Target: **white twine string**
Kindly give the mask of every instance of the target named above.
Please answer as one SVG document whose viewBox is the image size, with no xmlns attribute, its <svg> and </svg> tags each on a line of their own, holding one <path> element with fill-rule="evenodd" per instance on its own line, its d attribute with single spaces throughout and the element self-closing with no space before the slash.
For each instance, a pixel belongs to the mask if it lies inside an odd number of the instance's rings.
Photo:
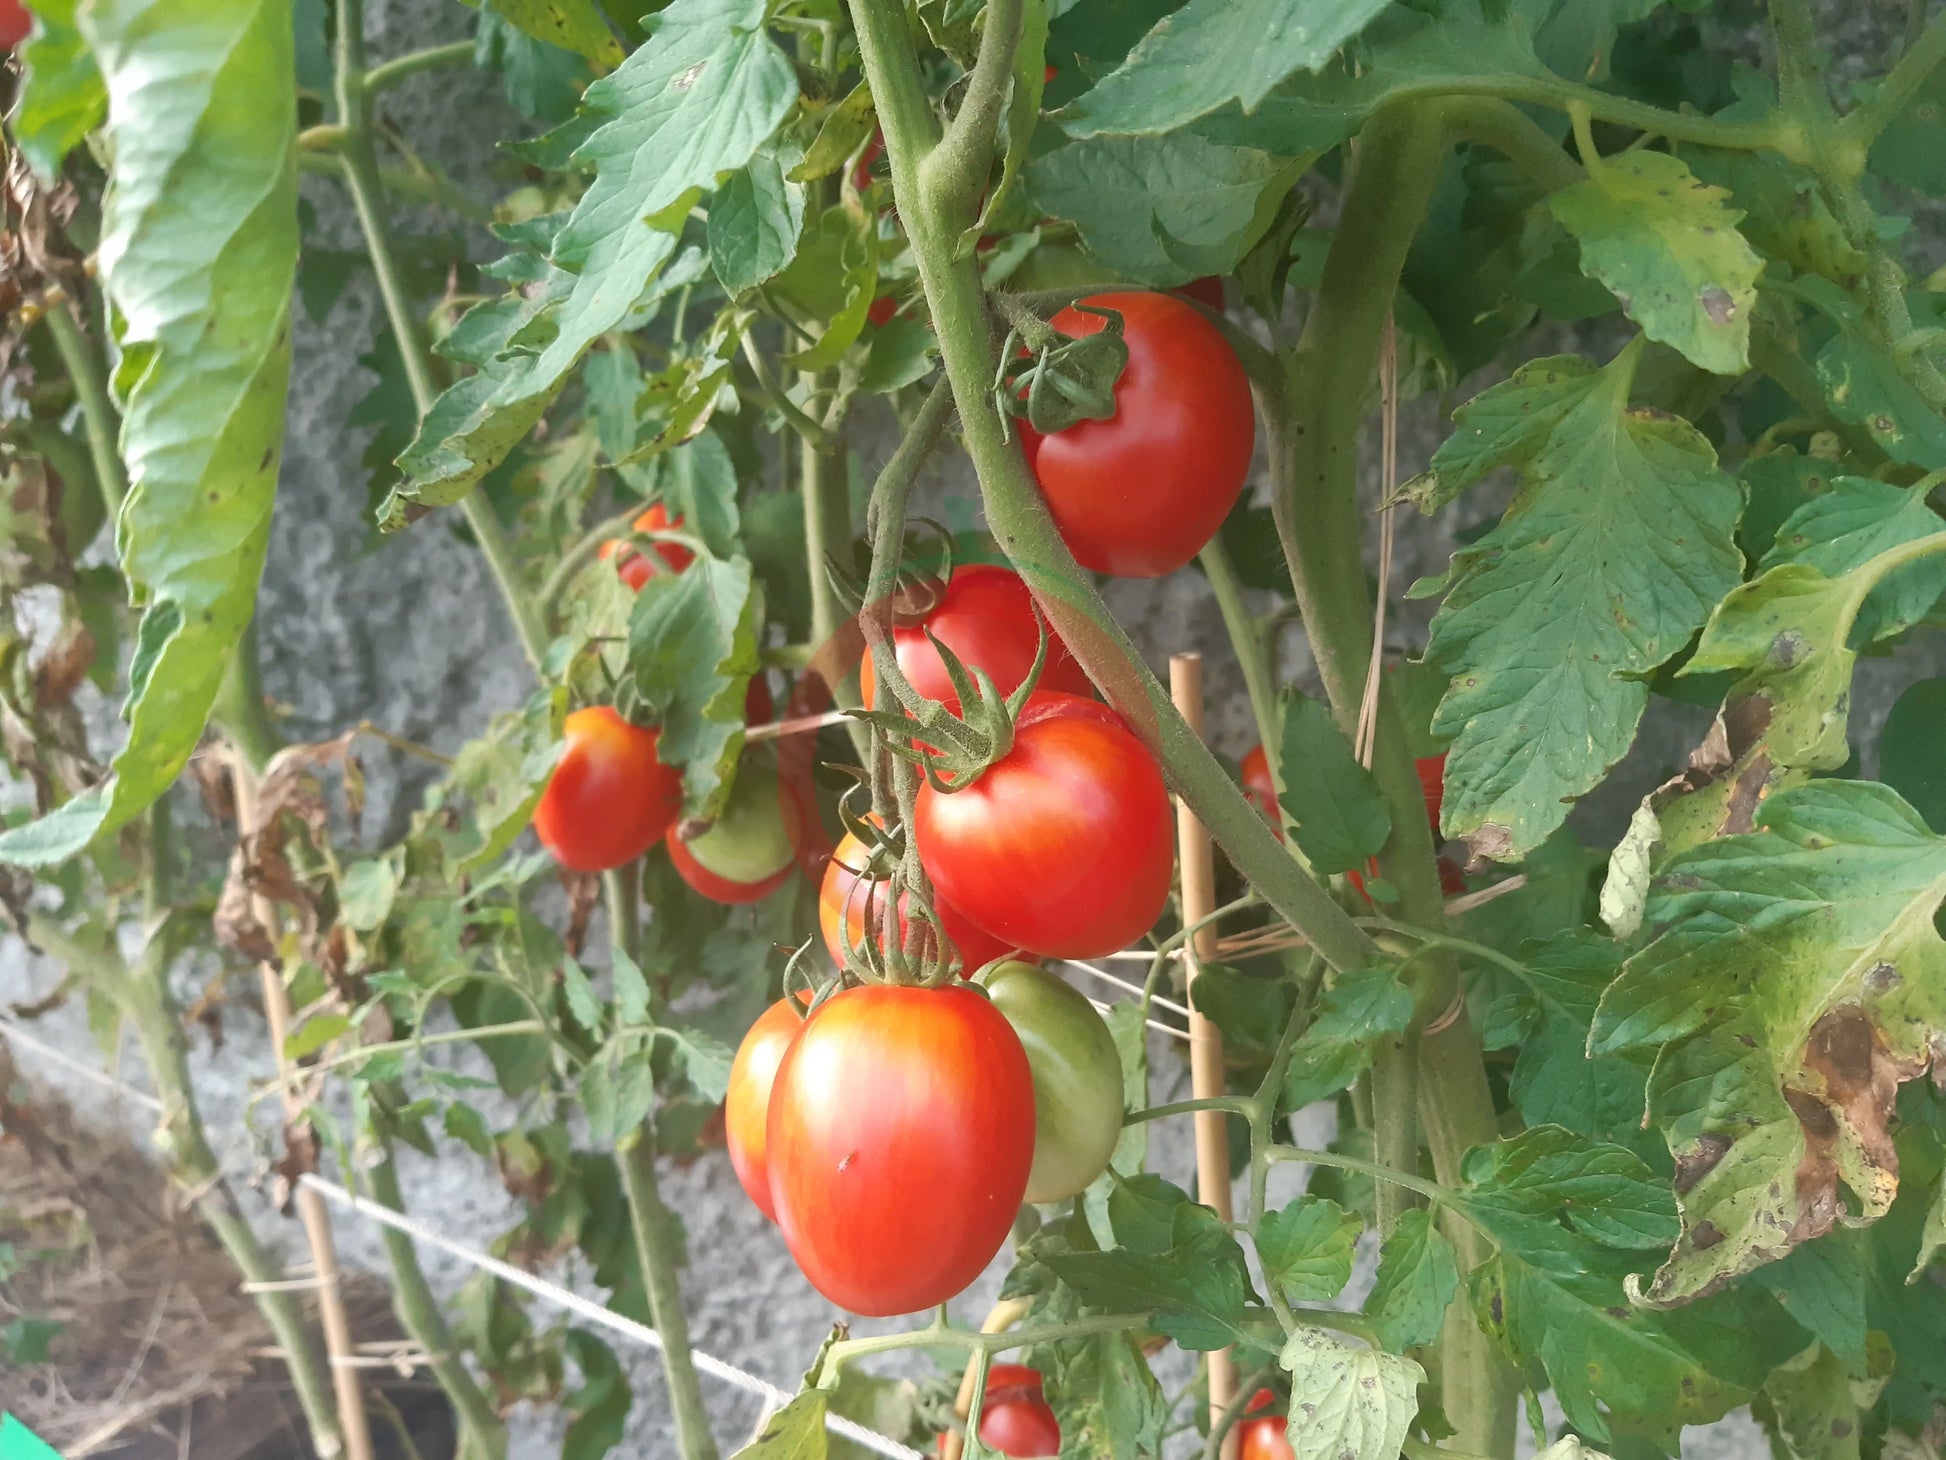
<svg viewBox="0 0 1946 1460">
<path fill-rule="evenodd" d="M 326 1200 L 363 1218 L 397 1230 L 594 1324 L 659 1351 L 665 1346 L 657 1331 L 606 1309 L 596 1302 L 461 1243 L 401 1213 L 358 1196 L 312 1172 L 299 1179 Z M 0 1036 L 153 1112 L 161 1113 L 165 1107 L 158 1099 L 72 1057 L 25 1031 L 15 1019 L 0 1013 Z M 693 1365 L 700 1371 L 760 1397 L 772 1412 L 791 1402 L 792 1394 L 738 1367 L 699 1350 L 692 1350 Z M 826 1429 L 890 1460 L 927 1460 L 919 1451 L 838 1415 L 826 1414 Z M 251 1290 L 290 1289 L 315 1285 L 315 1279 L 250 1286 Z M 390 1359 L 363 1363 L 359 1366 L 395 1366 Z"/>
</svg>

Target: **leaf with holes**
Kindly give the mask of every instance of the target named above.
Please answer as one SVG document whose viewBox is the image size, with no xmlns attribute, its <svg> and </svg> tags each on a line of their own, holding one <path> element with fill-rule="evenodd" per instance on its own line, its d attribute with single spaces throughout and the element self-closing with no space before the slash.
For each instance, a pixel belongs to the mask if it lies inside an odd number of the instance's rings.
<svg viewBox="0 0 1946 1460">
<path fill-rule="evenodd" d="M 1894 792 L 1871 783 L 1824 780 L 1782 791 L 1761 809 L 1756 832 L 1704 844 L 1671 859 L 1655 880 L 1646 917 L 1663 933 L 1631 959 L 1603 996 L 1590 1036 L 1590 1051 L 1656 1050 L 1649 1109 L 1676 1160 L 1683 1237 L 1644 1295 L 1648 1302 L 1676 1303 L 1714 1289 L 1830 1229 L 1845 1209 L 1840 1186 L 1852 1192 L 1858 1220 L 1882 1216 L 1897 1193 L 1899 1169 L 1890 1131 L 1899 1084 L 1925 1074 L 1946 1034 L 1946 945 L 1932 921 L 1946 895 L 1946 846 Z"/>
<path fill-rule="evenodd" d="M 1553 216 L 1579 240 L 1583 271 L 1609 288 L 1648 337 L 1673 347 L 1701 369 L 1734 376 L 1747 370 L 1750 323 L 1762 261 L 1735 227 L 1743 214 L 1727 205 L 1728 191 L 1700 182 L 1680 159 L 1663 152 L 1637 149 L 1591 164 L 1590 176 L 1553 194 L 1548 203 Z"/>
<path fill-rule="evenodd" d="M 1718 467 L 1710 444 L 1688 422 L 1627 406 L 1639 341 L 1598 374 L 1579 381 L 1565 373 L 1559 389 L 1580 388 L 1540 443 L 1513 429 L 1500 455 L 1523 465 L 1520 491 L 1494 530 L 1455 555 L 1452 583 L 1432 624 L 1429 655 L 1455 675 L 1434 722 L 1434 732 L 1454 739 L 1446 764 L 1443 828 L 1496 860 L 1522 857 L 1564 821 L 1570 805 L 1626 754 L 1648 697 L 1645 675 L 1677 653 L 1740 576 L 1741 559 L 1733 539 L 1742 492 Z"/>
</svg>

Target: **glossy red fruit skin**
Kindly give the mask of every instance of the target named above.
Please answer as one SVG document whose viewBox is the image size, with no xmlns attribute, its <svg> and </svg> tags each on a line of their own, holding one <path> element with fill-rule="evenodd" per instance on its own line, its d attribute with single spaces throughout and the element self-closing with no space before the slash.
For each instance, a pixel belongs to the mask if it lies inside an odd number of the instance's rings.
<svg viewBox="0 0 1946 1460">
<path fill-rule="evenodd" d="M 1169 294 L 1121 292 L 1094 296 L 1082 303 L 1121 311 L 1130 360 L 1115 387 L 1116 415 L 1105 421 L 1085 420 L 1037 441 L 1030 427 L 1022 431 L 1029 458 L 1059 530 L 1080 563 L 1091 570 L 1133 577 L 1161 577 L 1185 565 L 1212 538 L 1234 505 L 1249 471 L 1254 444 L 1254 414 L 1248 378 L 1227 340 L 1195 307 Z M 1054 328 L 1075 337 L 1098 332 L 1106 321 L 1071 307 L 1052 317 Z"/>
<path fill-rule="evenodd" d="M 1152 926 L 1167 900 L 1174 860 L 1174 820 L 1156 759 L 1109 707 L 1070 695 L 1040 691 L 1031 697 L 1017 720 L 1013 748 L 969 786 L 946 794 L 923 784 L 915 808 L 913 833 L 919 854 L 941 895 L 978 926 L 1009 944 L 1046 957 L 1094 958 L 1128 947 Z"/>
<path fill-rule="evenodd" d="M 32 26 L 31 14 L 20 0 L 0 0 L 0 50 L 9 50 L 23 42 L 31 32 Z"/>
<path fill-rule="evenodd" d="M 643 854 L 672 827 L 682 807 L 682 772 L 661 762 L 656 754 L 659 732 L 632 725 L 610 706 L 592 706 L 568 715 L 564 728 L 566 748 L 543 793 L 533 820 L 539 839 L 563 866 L 576 871 L 604 871 L 621 866 Z"/>
<path fill-rule="evenodd" d="M 657 571 L 655 564 L 635 546 L 620 539 L 611 539 L 601 545 L 597 556 L 603 560 L 615 559 L 618 574 L 631 590 L 638 592 Z M 633 527 L 637 532 L 678 531 L 683 527 L 683 518 L 671 517 L 662 503 L 658 502 L 651 505 L 634 519 Z M 672 573 L 680 573 L 694 561 L 695 555 L 692 550 L 677 542 L 657 541 L 652 549 Z"/>
<path fill-rule="evenodd" d="M 1015 1390 L 995 1397 L 990 1387 L 989 1396 L 983 1405 L 979 1434 L 982 1443 L 990 1450 L 1011 1460 L 1039 1460 L 1060 1455 L 1061 1433 L 1057 1417 L 1038 1391 Z"/>
<path fill-rule="evenodd" d="M 677 873 L 690 888 L 709 900 L 725 905 L 746 905 L 762 900 L 783 885 L 799 867 L 795 859 L 768 877 L 756 882 L 738 882 L 717 875 L 699 863 L 672 827 L 664 836 L 665 847 Z"/>
<path fill-rule="evenodd" d="M 955 568 L 937 604 L 920 621 L 895 627 L 892 638 L 900 670 L 922 696 L 957 706 L 957 698 L 939 653 L 927 637 L 928 631 L 959 658 L 970 674 L 974 668 L 985 670 L 1003 696 L 1018 688 L 1033 664 L 1040 631 L 1028 588 L 1019 575 L 1001 566 L 977 564 Z M 1050 629 L 1047 656 L 1038 685 L 1043 689 L 1087 697 L 1093 695 L 1093 686 L 1064 643 Z M 861 662 L 861 694 L 867 709 L 874 706 L 875 676 L 869 652 Z"/>
<path fill-rule="evenodd" d="M 807 1280 L 832 1303 L 855 1315 L 888 1316 L 926 1310 L 958 1294 L 980 1274 L 1007 1238 L 1024 1191 L 1033 1153 L 1035 1109 L 1028 1059 L 1007 1021 L 980 991 L 957 983 L 941 989 L 869 984 L 838 992 L 813 1011 L 783 1057 L 773 1084 L 766 1135 L 770 1193 L 780 1231 Z"/>
<path fill-rule="evenodd" d="M 1282 1416 L 1265 1416 L 1242 1421 L 1236 1428 L 1239 1460 L 1295 1460 L 1294 1452 L 1287 1437 L 1287 1420 Z"/>
<path fill-rule="evenodd" d="M 1240 779 L 1245 796 L 1273 826 L 1281 841 L 1283 833 L 1277 805 L 1275 785 L 1271 776 L 1264 747 L 1260 744 L 1247 752 L 1240 763 Z"/>
<path fill-rule="evenodd" d="M 800 995 L 800 1009 L 791 1008 L 789 999 L 776 1000 L 752 1025 L 741 1042 L 732 1063 L 724 1105 L 725 1143 L 735 1174 L 751 1202 L 769 1219 L 774 1220 L 767 1161 L 767 1127 L 770 1099 L 778 1065 L 803 1024 L 801 1003 L 808 1003 L 808 996 Z"/>
<path fill-rule="evenodd" d="M 857 871 L 865 865 L 868 850 L 856 836 L 847 833 L 825 866 L 820 887 L 819 908 L 821 936 L 835 965 L 844 967 L 846 945 L 858 946 L 871 930 L 875 938 L 879 917 L 878 890 L 862 883 Z M 968 977 L 993 960 L 1016 950 L 978 927 L 935 891 L 933 904 L 940 926 L 961 957 L 961 976 Z"/>
</svg>

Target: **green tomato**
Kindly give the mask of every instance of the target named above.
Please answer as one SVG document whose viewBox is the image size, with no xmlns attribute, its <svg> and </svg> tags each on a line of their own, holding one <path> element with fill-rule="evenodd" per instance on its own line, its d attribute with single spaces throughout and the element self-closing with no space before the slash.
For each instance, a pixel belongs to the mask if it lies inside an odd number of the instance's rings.
<svg viewBox="0 0 1946 1460">
<path fill-rule="evenodd" d="M 1114 1040 L 1103 1018 L 1085 997 L 1056 976 L 1030 963 L 1012 960 L 995 966 L 981 981 L 1022 1042 L 1032 1074 L 1036 1111 L 1036 1140 L 1025 1200 L 1038 1203 L 1065 1200 L 1085 1190 L 1106 1168 L 1122 1131 L 1123 1075 Z"/>
<path fill-rule="evenodd" d="M 690 856 L 708 872 L 731 883 L 754 884 L 774 876 L 794 860 L 793 817 L 774 767 L 750 756 L 741 763 L 724 812 L 706 832 L 684 844 Z"/>
</svg>

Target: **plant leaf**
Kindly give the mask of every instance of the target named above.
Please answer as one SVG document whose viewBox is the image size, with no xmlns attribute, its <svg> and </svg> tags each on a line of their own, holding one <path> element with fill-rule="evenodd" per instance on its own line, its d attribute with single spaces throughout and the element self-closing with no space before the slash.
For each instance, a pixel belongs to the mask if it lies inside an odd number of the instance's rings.
<svg viewBox="0 0 1946 1460">
<path fill-rule="evenodd" d="M 1548 203 L 1553 216 L 1580 241 L 1582 270 L 1609 288 L 1648 337 L 1673 347 L 1700 368 L 1720 374 L 1740 374 L 1748 368 L 1749 329 L 1762 262 L 1736 227 L 1743 213 L 1727 205 L 1728 191 L 1700 182 L 1680 159 L 1666 153 L 1637 149 L 1591 164 L 1590 177 L 1554 193 Z"/>
<path fill-rule="evenodd" d="M 1363 1309 L 1387 1348 L 1397 1351 L 1429 1344 L 1437 1337 L 1458 1285 L 1458 1269 L 1453 1247 L 1434 1225 L 1431 1213 L 1421 1207 L 1404 1211 L 1390 1236 L 1382 1244 L 1375 1283 Z"/>
<path fill-rule="evenodd" d="M 1579 400 L 1561 414 L 1538 447 L 1518 436 L 1514 455 L 1526 454 L 1520 491 L 1495 529 L 1455 555 L 1452 585 L 1432 623 L 1429 655 L 1455 675 L 1435 720 L 1434 732 L 1451 738 L 1442 822 L 1446 835 L 1468 837 L 1477 852 L 1504 861 L 1524 856 L 1565 820 L 1569 806 L 1626 753 L 1649 695 L 1643 676 L 1678 652 L 1741 573 L 1733 535 L 1742 492 L 1717 466 L 1710 444 L 1686 421 L 1628 408 L 1632 347 L 1599 374 L 1562 382 L 1584 386 Z"/>
<path fill-rule="evenodd" d="M 1364 868 L 1367 859 L 1383 849 L 1392 830 L 1388 811 L 1371 773 L 1360 764 L 1328 708 L 1302 695 L 1289 692 L 1279 702 L 1279 736 L 1286 783 L 1282 803 L 1295 824 L 1295 838 L 1316 872 L 1329 875 Z"/>
<path fill-rule="evenodd" d="M 1370 1065 L 1378 1042 L 1403 1033 L 1410 1023 L 1413 1010 L 1412 997 L 1388 966 L 1340 976 L 1320 998 L 1317 1014 L 1295 1047 L 1280 1098 L 1281 1107 L 1291 1111 L 1343 1089 Z"/>
<path fill-rule="evenodd" d="M 290 365 L 290 305 L 297 253 L 294 42 L 289 7 L 262 0 L 105 0 L 90 7 L 81 24 L 106 82 L 114 165 L 97 257 L 121 357 L 112 384 L 123 411 L 120 447 L 132 484 L 117 527 L 117 551 L 134 600 L 145 607 L 129 672 L 128 739 L 115 760 L 113 779 L 37 822 L 0 836 L 0 860 L 30 867 L 64 859 L 142 812 L 171 784 L 198 743 L 229 661 L 253 613 L 274 500 Z"/>
<path fill-rule="evenodd" d="M 1422 1366 L 1410 1359 L 1362 1347 L 1328 1330 L 1301 1327 L 1286 1341 L 1278 1362 L 1292 1376 L 1287 1438 L 1297 1460 L 1395 1460 L 1418 1411 L 1418 1388 L 1426 1379 Z"/>
<path fill-rule="evenodd" d="M 1268 1281 L 1279 1285 L 1293 1302 L 1324 1303 L 1336 1298 L 1350 1279 L 1356 1241 L 1363 1228 L 1362 1220 L 1331 1201 L 1316 1197 L 1300 1197 L 1284 1208 L 1265 1214 L 1254 1239 Z"/>
<path fill-rule="evenodd" d="M 1673 1304 L 1706 1292 L 1829 1230 L 1840 1216 L 1840 1183 L 1855 1195 L 1856 1223 L 1883 1215 L 1898 1190 L 1898 1164 L 1890 1132 L 1898 1086 L 1926 1071 L 1946 1024 L 1946 944 L 1932 922 L 1946 893 L 1946 845 L 1890 789 L 1869 783 L 1824 779 L 1777 794 L 1759 811 L 1757 832 L 1708 842 L 1671 859 L 1656 880 L 1646 915 L 1663 933 L 1629 960 L 1603 997 L 1589 1039 L 1591 1052 L 1658 1049 L 1649 1089 L 1651 1115 L 1676 1161 L 1683 1236 L 1643 1300 Z"/>
<path fill-rule="evenodd" d="M 1933 678 L 1912 685 L 1897 699 L 1881 727 L 1878 749 L 1881 780 L 1895 790 L 1920 813 L 1934 831 L 1946 835 L 1946 757 L 1940 754 L 1939 727 L 1946 722 L 1946 678 Z"/>
<path fill-rule="evenodd" d="M 584 57 L 604 73 L 621 64 L 625 55 L 595 0 L 484 0 L 485 7 L 531 38 Z"/>
<path fill-rule="evenodd" d="M 1227 1228 L 1207 1208 L 1185 1203 L 1174 1211 L 1171 1248 L 1165 1253 L 1138 1253 L 1129 1251 L 1049 1253 L 1042 1261 L 1089 1306 L 1113 1312 L 1154 1310 L 1153 1327 L 1188 1349 L 1207 1350 L 1255 1341 L 1244 1325 L 1247 1301 L 1254 1296 L 1242 1250 Z"/>
<path fill-rule="evenodd" d="M 1831 479 L 1827 491 L 1807 501 L 1784 521 L 1760 566 L 1767 569 L 1788 562 L 1804 563 L 1833 578 L 1868 564 L 1876 555 L 1915 540 L 1946 531 L 1946 522 L 1926 504 L 1925 493 L 1866 478 L 1839 476 Z M 1923 619 L 1946 590 L 1946 552 L 1899 567 L 1874 587 L 1858 611 L 1850 641 L 1853 647 L 1900 632 Z"/>
<path fill-rule="evenodd" d="M 77 0 L 35 0 L 33 12 L 38 27 L 18 52 L 25 71 L 8 125 L 23 155 L 43 182 L 51 185 L 59 176 L 65 159 L 106 116 L 107 98 L 100 70 L 76 23 Z"/>
<path fill-rule="evenodd" d="M 788 266 L 796 250 L 804 219 L 804 190 L 801 184 L 786 180 L 784 165 L 774 148 L 764 147 L 719 189 L 709 209 L 708 238 L 712 268 L 725 289 L 734 296 L 768 281 Z"/>
<path fill-rule="evenodd" d="M 730 1460 L 826 1460 L 828 1446 L 825 1419 L 827 1400 L 825 1392 L 816 1388 L 804 1390 L 770 1418 L 757 1438 L 734 1454 Z"/>
<path fill-rule="evenodd" d="M 1168 133 L 1233 101 L 1252 112 L 1274 86 L 1296 71 L 1319 70 L 1384 7 L 1384 0 L 1194 0 L 1158 23 L 1117 68 L 1064 111 L 1061 125 L 1073 136 Z"/>
</svg>

